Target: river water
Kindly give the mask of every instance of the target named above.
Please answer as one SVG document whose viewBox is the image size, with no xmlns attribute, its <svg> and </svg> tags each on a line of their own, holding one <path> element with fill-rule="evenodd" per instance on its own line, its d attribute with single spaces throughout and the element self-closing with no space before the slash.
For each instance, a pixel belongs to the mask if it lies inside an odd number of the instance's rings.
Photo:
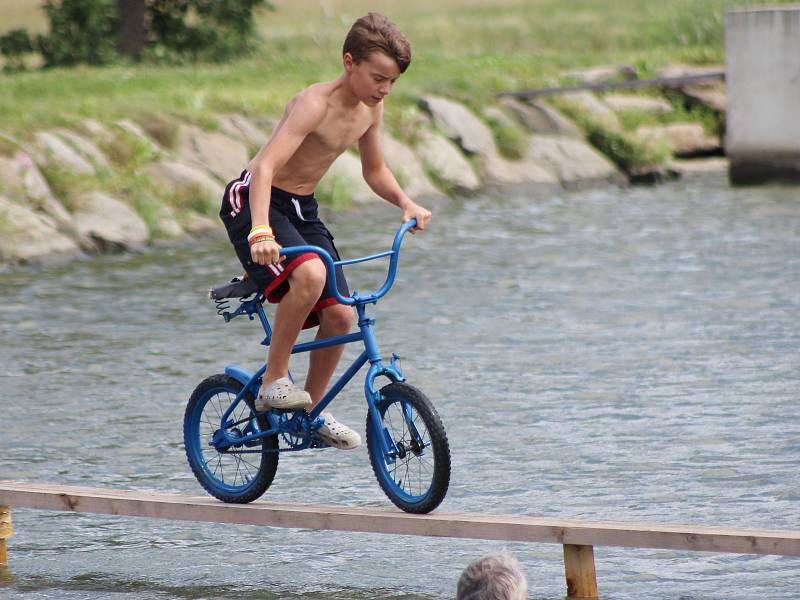
<svg viewBox="0 0 800 600">
<path fill-rule="evenodd" d="M 711 178 L 650 188 L 521 193 L 476 198 L 437 206 L 431 230 L 406 240 L 397 287 L 372 311 L 383 351 L 401 353 L 407 377 L 433 399 L 447 428 L 453 457 L 453 477 L 443 511 L 477 511 L 586 519 L 797 529 L 800 512 L 800 325 L 800 191 L 788 188 L 730 189 L 722 179 Z M 242 319 L 224 325 L 203 293 L 239 271 L 228 242 L 215 238 L 131 255 L 102 257 L 61 267 L 1 274 L 4 301 L 0 307 L 0 479 L 200 494 L 182 453 L 182 413 L 195 384 L 234 361 L 254 369 L 262 355 L 257 325 Z M 14 510 L 15 537 L 10 540 L 10 570 L 0 581 L 1 598 L 135 599 L 237 598 L 366 600 L 451 598 L 461 569 L 473 558 L 505 547 L 517 553 L 529 580 L 531 598 L 560 599 L 565 594 L 560 546 L 349 534 L 28 511 Z M 800 559 L 628 549 L 595 548 L 599 586 L 603 598 L 749 599 L 798 597 Z M 327 450 L 282 457 L 275 482 L 264 500 L 390 507 L 373 478 L 365 449 L 350 452 Z M 385 248 L 399 216 L 381 207 L 330 217 L 340 252 L 349 258 Z M 332 406 L 338 419 L 363 429 L 364 409 L 359 377 Z M 381 278 L 381 264 L 351 268 L 350 286 L 365 292 Z"/>
</svg>

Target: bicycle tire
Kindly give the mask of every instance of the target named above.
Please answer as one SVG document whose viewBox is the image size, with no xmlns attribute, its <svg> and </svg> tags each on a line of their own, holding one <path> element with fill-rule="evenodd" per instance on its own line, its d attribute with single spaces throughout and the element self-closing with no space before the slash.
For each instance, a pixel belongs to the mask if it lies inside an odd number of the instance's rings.
<svg viewBox="0 0 800 600">
<path fill-rule="evenodd" d="M 262 453 L 238 454 L 220 452 L 210 444 L 214 432 L 219 429 L 221 416 L 244 386 L 241 382 L 227 375 L 219 374 L 207 378 L 196 387 L 187 405 L 184 417 L 184 443 L 187 460 L 197 480 L 208 493 L 226 503 L 248 503 L 260 497 L 271 485 L 277 469 L 279 457 L 277 435 L 264 438 L 248 449 L 254 449 L 261 445 Z M 254 417 L 254 397 L 249 391 L 244 398 L 245 404 L 240 404 L 231 416 L 234 421 L 252 419 L 239 428 L 239 433 L 243 432 L 243 427 L 266 429 L 270 426 L 264 416 Z"/>
<path fill-rule="evenodd" d="M 419 514 L 428 513 L 438 507 L 446 495 L 450 481 L 451 469 L 449 444 L 444 427 L 433 405 L 421 391 L 408 384 L 398 382 L 388 384 L 380 390 L 380 397 L 376 404 L 384 425 L 400 454 L 392 461 L 384 456 L 377 436 L 383 432 L 377 432 L 368 415 L 366 429 L 368 451 L 372 468 L 380 486 L 389 499 L 398 507 L 406 512 Z M 419 437 L 412 434 L 415 428 Z"/>
</svg>

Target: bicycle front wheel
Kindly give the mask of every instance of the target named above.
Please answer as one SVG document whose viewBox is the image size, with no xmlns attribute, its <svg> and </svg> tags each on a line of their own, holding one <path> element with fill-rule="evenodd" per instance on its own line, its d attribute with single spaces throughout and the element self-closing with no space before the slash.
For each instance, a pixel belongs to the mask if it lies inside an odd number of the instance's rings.
<svg viewBox="0 0 800 600">
<path fill-rule="evenodd" d="M 445 430 L 434 407 L 421 391 L 405 383 L 391 383 L 381 389 L 377 407 L 382 419 L 382 431 L 376 431 L 368 415 L 367 420 L 367 444 L 371 464 L 376 477 L 382 489 L 393 503 L 404 511 L 412 513 L 427 513 L 435 509 L 442 501 L 447 493 L 450 477 L 450 450 Z M 383 435 L 391 452 L 385 453 L 379 437 Z"/>
<path fill-rule="evenodd" d="M 276 472 L 279 458 L 277 436 L 271 436 L 242 444 L 234 444 L 226 448 L 215 447 L 212 442 L 221 425 L 221 418 L 243 387 L 239 381 L 227 375 L 214 375 L 202 381 L 192 394 L 186 409 L 184 420 L 184 442 L 187 459 L 194 474 L 203 488 L 213 496 L 227 503 L 249 503 L 261 496 L 271 484 Z M 234 438 L 269 429 L 266 417 L 254 415 L 253 395 L 248 392 L 230 416 L 226 429 Z"/>
</svg>

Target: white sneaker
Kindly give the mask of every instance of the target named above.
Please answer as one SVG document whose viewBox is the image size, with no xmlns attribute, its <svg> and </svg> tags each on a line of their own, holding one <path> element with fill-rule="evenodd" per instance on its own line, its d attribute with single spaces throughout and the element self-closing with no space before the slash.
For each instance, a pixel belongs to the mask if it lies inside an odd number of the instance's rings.
<svg viewBox="0 0 800 600">
<path fill-rule="evenodd" d="M 310 395 L 306 391 L 302 390 L 292 383 L 288 377 L 284 377 L 276 380 L 268 386 L 262 385 L 255 402 L 255 409 L 260 412 L 271 409 L 294 410 L 304 408 L 312 404 Z"/>
<path fill-rule="evenodd" d="M 315 432 L 315 436 L 330 446 L 347 450 L 358 448 L 361 444 L 361 438 L 357 432 L 340 423 L 333 417 L 331 413 L 327 412 L 320 415 L 324 418 L 324 424 Z"/>
</svg>

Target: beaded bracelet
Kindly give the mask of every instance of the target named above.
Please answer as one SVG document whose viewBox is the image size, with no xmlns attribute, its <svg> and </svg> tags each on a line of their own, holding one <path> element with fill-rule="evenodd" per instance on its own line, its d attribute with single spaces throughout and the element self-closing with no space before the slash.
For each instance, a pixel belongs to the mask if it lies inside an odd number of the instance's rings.
<svg viewBox="0 0 800 600">
<path fill-rule="evenodd" d="M 248 236 L 248 242 L 252 239 L 259 236 L 263 235 L 274 236 L 272 229 L 268 226 L 264 225 L 253 226 Z"/>
<path fill-rule="evenodd" d="M 255 239 L 263 237 L 269 237 L 273 239 L 274 239 L 274 235 L 271 233 L 260 231 L 258 232 L 252 233 L 247 237 L 248 243 Z"/>
<path fill-rule="evenodd" d="M 247 241 L 250 247 L 258 243 L 265 242 L 274 242 L 275 238 L 270 235 L 261 235 Z"/>
</svg>

